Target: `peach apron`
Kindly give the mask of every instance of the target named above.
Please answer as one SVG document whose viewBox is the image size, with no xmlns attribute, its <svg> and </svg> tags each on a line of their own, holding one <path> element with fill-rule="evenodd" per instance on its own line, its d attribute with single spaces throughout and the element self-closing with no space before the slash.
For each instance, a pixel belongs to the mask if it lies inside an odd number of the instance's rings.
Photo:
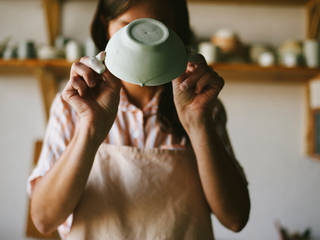
<svg viewBox="0 0 320 240">
<path fill-rule="evenodd" d="M 200 183 L 195 156 L 191 150 L 146 149 L 124 146 L 118 146 L 102 143 L 96 155 L 92 169 L 89 176 L 86 188 L 80 202 L 74 212 L 74 218 L 71 230 L 67 237 L 68 240 L 144 240 L 165 239 L 176 240 L 180 239 L 191 240 L 207 240 L 214 239 L 209 209 L 202 190 Z"/>
</svg>

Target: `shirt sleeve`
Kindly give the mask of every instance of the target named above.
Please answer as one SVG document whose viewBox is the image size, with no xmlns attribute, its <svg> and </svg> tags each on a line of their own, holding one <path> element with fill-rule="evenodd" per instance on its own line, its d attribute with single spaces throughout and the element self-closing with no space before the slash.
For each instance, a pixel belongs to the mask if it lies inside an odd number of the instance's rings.
<svg viewBox="0 0 320 240">
<path fill-rule="evenodd" d="M 48 123 L 46 129 L 45 136 L 43 142 L 42 148 L 38 162 L 36 166 L 33 170 L 27 181 L 27 191 L 30 197 L 33 190 L 34 182 L 40 177 L 44 176 L 52 167 L 59 158 L 71 140 L 74 132 L 75 126 L 76 116 L 71 107 L 68 103 L 64 101 L 60 93 L 58 93 L 55 98 L 51 106 L 50 111 L 50 115 Z"/>
<path fill-rule="evenodd" d="M 227 152 L 228 152 L 237 168 L 238 169 L 246 184 L 248 185 L 248 182 L 244 171 L 238 160 L 236 159 L 226 127 L 227 119 L 227 115 L 223 104 L 218 98 L 217 101 L 213 109 L 213 118 L 215 125 L 216 131 Z"/>
</svg>

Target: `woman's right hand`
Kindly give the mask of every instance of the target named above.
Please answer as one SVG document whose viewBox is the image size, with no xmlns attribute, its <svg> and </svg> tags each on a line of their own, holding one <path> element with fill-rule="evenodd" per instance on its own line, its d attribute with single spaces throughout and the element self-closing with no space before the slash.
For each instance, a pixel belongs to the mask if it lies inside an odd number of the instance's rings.
<svg viewBox="0 0 320 240">
<path fill-rule="evenodd" d="M 81 129 L 85 128 L 89 128 L 91 134 L 100 141 L 103 141 L 112 125 L 116 116 L 118 108 L 121 84 L 120 80 L 110 73 L 108 69 L 100 75 L 93 70 L 90 66 L 89 57 L 82 57 L 79 62 L 74 62 L 71 68 L 70 78 L 62 93 L 63 99 L 73 107 L 78 116 L 78 123 Z"/>
</svg>

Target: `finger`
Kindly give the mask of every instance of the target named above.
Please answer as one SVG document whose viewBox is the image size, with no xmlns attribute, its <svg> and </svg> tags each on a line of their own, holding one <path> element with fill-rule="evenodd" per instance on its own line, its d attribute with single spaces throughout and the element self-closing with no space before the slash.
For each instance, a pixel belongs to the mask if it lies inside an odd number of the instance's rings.
<svg viewBox="0 0 320 240">
<path fill-rule="evenodd" d="M 211 86 L 218 85 L 216 86 L 222 89 L 224 85 L 224 81 L 222 77 L 220 77 L 217 73 L 212 70 L 211 70 L 205 74 L 198 82 L 196 88 L 196 93 L 199 93 L 203 91 L 208 85 L 213 85 Z"/>
<path fill-rule="evenodd" d="M 195 93 L 197 94 L 201 93 L 204 89 L 210 87 L 211 84 L 212 86 L 213 80 L 214 82 L 213 78 L 212 74 L 211 74 L 207 72 L 207 73 L 204 74 L 198 81 L 196 85 Z"/>
<path fill-rule="evenodd" d="M 189 55 L 189 60 L 187 66 L 187 70 L 185 71 L 190 72 L 194 72 L 196 68 L 197 69 L 200 66 L 207 66 L 207 63 L 204 57 L 200 54 L 194 54 L 190 56 Z"/>
<path fill-rule="evenodd" d="M 188 62 L 187 66 L 186 71 L 187 72 L 191 73 L 194 72 L 197 67 L 197 65 L 191 62 Z"/>
<path fill-rule="evenodd" d="M 71 87 L 78 92 L 78 93 L 81 97 L 84 96 L 87 89 L 87 85 L 86 84 L 82 78 L 78 76 L 73 76 L 70 80 Z"/>
<path fill-rule="evenodd" d="M 65 89 L 62 93 L 62 97 L 65 101 L 71 105 L 74 110 L 78 113 L 84 112 L 88 107 L 88 105 L 84 98 L 78 95 L 77 91 L 73 89 Z"/>
<path fill-rule="evenodd" d="M 103 61 L 98 60 L 98 57 L 82 57 L 79 61 L 89 67 L 96 72 L 96 73 L 101 74 L 105 71 L 106 68 L 103 62 Z M 99 56 L 100 59 L 103 56 Z"/>
<path fill-rule="evenodd" d="M 212 70 L 213 75 L 214 73 L 214 79 L 217 81 L 215 81 L 221 88 L 222 89 L 224 87 L 225 83 L 224 79 L 218 74 L 214 71 Z"/>
<path fill-rule="evenodd" d="M 192 63 L 193 64 L 199 65 L 203 64 L 207 64 L 206 60 L 205 60 L 204 56 L 198 53 L 191 53 L 188 58 L 188 62 Z"/>
<path fill-rule="evenodd" d="M 206 67 L 202 66 L 199 66 L 196 70 L 187 77 L 180 85 L 180 90 L 182 90 L 183 91 L 187 89 L 194 88 L 197 82 L 207 71 Z"/>
<path fill-rule="evenodd" d="M 191 74 L 186 72 L 182 74 L 181 75 L 173 80 L 172 79 L 172 83 L 173 89 L 179 89 L 180 84 Z"/>
<path fill-rule="evenodd" d="M 206 96 L 210 99 L 214 99 L 217 98 L 222 89 L 220 86 L 216 85 L 210 85 L 210 87 L 209 87 L 205 89 L 204 88 L 203 94 L 208 95 Z"/>
<path fill-rule="evenodd" d="M 224 80 L 221 78 L 216 78 L 214 82 L 209 85 L 211 86 L 203 90 L 203 92 L 205 95 L 206 93 L 208 97 L 212 96 L 213 99 L 218 97 L 219 94 L 224 86 Z"/>
<path fill-rule="evenodd" d="M 101 77 L 93 70 L 91 68 L 80 62 L 76 62 L 72 64 L 71 71 L 71 77 L 76 76 L 78 76 L 77 75 L 82 77 L 88 86 L 88 87 L 92 88 L 96 86 L 96 84 L 99 80 L 99 77 L 101 80 Z"/>
</svg>

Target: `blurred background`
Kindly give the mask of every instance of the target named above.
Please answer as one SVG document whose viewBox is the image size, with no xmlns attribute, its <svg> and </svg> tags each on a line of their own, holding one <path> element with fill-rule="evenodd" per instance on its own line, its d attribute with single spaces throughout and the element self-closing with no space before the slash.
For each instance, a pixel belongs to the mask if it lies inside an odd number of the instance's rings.
<svg viewBox="0 0 320 240">
<path fill-rule="evenodd" d="M 316 0 L 258 0 L 218 1 L 214 0 L 198 1 L 188 1 L 191 25 L 197 40 L 192 47 L 203 53 L 213 68 L 225 78 L 226 84 L 220 96 L 225 105 L 228 116 L 227 126 L 237 158 L 244 168 L 248 179 L 252 205 L 249 223 L 241 233 L 235 234 L 227 230 L 214 218 L 213 222 L 216 239 L 225 240 L 320 239 L 320 132 L 319 43 L 320 2 Z M 0 0 L 0 150 L 1 154 L 0 181 L 0 240 L 17 240 L 41 238 L 34 229 L 28 217 L 28 199 L 26 191 L 26 182 L 41 147 L 39 140 L 43 138 L 50 105 L 55 94 L 63 85 L 67 78 L 71 62 L 83 55 L 95 54 L 95 49 L 89 39 L 89 27 L 97 2 L 93 0 Z"/>
</svg>

